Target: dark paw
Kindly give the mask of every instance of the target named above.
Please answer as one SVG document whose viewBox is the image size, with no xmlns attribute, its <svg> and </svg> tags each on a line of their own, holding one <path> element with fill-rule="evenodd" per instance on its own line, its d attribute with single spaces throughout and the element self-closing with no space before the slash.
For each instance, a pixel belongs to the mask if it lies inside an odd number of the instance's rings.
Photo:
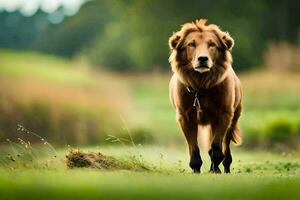
<svg viewBox="0 0 300 200">
<path fill-rule="evenodd" d="M 221 171 L 218 166 L 214 166 L 212 163 L 209 171 L 210 173 L 221 174 Z"/>
<path fill-rule="evenodd" d="M 202 161 L 200 157 L 192 157 L 190 161 L 190 164 L 189 164 L 192 169 L 194 173 L 200 173 L 200 169 L 202 165 Z"/>
<path fill-rule="evenodd" d="M 215 169 L 209 171 L 210 173 L 221 174 L 221 170 L 219 168 L 215 168 Z"/>
<path fill-rule="evenodd" d="M 230 168 L 224 168 L 224 173 L 229 174 L 230 172 Z"/>
<path fill-rule="evenodd" d="M 201 173 L 200 168 L 201 167 L 197 168 L 193 168 L 193 173 Z"/>
<path fill-rule="evenodd" d="M 232 162 L 232 158 L 231 155 L 227 155 L 224 160 L 223 163 L 224 169 L 224 173 L 230 173 L 230 166 Z"/>
</svg>

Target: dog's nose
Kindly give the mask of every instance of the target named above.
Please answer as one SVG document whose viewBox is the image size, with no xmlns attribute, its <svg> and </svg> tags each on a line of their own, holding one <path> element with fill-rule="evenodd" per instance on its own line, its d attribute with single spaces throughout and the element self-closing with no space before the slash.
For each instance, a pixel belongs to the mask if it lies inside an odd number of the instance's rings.
<svg viewBox="0 0 300 200">
<path fill-rule="evenodd" d="M 199 62 L 204 62 L 208 61 L 208 57 L 206 56 L 199 56 L 198 59 Z"/>
</svg>

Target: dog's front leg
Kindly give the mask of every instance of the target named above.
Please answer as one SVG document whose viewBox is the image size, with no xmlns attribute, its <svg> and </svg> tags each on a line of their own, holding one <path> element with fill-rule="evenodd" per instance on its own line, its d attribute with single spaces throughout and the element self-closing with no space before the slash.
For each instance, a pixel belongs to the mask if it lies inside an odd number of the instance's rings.
<svg viewBox="0 0 300 200">
<path fill-rule="evenodd" d="M 211 149 L 209 150 L 209 154 L 211 159 L 211 163 L 210 172 L 217 173 L 221 173 L 221 171 L 219 168 L 219 164 L 224 160 L 225 156 L 222 151 L 222 144 L 224 140 L 225 134 L 227 131 L 230 125 L 231 120 L 233 115 L 228 112 L 223 112 L 218 115 L 212 123 L 211 126 L 212 132 Z"/>
<path fill-rule="evenodd" d="M 177 119 L 184 134 L 188 144 L 189 148 L 190 159 L 190 163 L 189 164 L 192 169 L 194 173 L 200 173 L 200 170 L 202 163 L 200 152 L 198 145 L 197 136 L 198 128 L 196 111 L 194 108 L 192 111 L 188 112 L 177 112 Z"/>
</svg>

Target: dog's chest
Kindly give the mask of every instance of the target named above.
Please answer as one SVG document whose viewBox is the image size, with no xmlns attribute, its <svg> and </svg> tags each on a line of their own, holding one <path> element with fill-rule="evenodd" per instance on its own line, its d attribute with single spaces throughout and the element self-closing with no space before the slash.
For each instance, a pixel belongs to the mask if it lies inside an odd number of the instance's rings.
<svg viewBox="0 0 300 200">
<path fill-rule="evenodd" d="M 213 109 L 215 109 L 216 105 L 215 107 L 216 102 L 207 96 L 202 95 L 198 95 L 197 99 L 193 100 L 199 102 L 199 104 L 194 104 L 192 105 L 196 108 L 197 112 L 203 113 L 204 114 L 209 112 Z"/>
<path fill-rule="evenodd" d="M 208 94 L 198 93 L 198 94 L 194 96 L 193 100 L 190 105 L 192 106 L 194 110 L 196 110 L 199 123 L 203 124 L 207 124 L 215 117 L 217 113 L 220 108 L 220 102 L 218 98 L 214 95 Z"/>
<path fill-rule="evenodd" d="M 196 111 L 206 112 L 212 109 L 216 109 L 217 108 L 219 103 L 219 99 L 210 93 L 204 92 L 193 92 L 195 93 L 190 93 L 189 104 L 192 107 L 194 107 L 198 110 Z"/>
</svg>

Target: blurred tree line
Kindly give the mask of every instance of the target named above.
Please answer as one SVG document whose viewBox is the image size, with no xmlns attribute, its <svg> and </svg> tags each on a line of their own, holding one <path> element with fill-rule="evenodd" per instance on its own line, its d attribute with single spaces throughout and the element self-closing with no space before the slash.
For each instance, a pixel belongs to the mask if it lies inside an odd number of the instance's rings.
<svg viewBox="0 0 300 200">
<path fill-rule="evenodd" d="M 244 70 L 248 68 L 262 65 L 262 54 L 268 42 L 282 40 L 292 42 L 298 41 L 300 22 L 299 16 L 300 10 L 300 3 L 296 0 L 253 0 L 249 1 L 229 0 L 190 0 L 186 1 L 176 0 L 96 0 L 85 3 L 76 15 L 64 19 L 62 23 L 56 24 L 51 24 L 48 19 L 49 14 L 39 11 L 31 17 L 24 17 L 18 12 L 0 12 L 0 47 L 30 49 L 42 51 L 69 57 L 84 55 L 96 66 L 101 66 L 117 70 L 134 70 L 169 69 L 167 60 L 169 51 L 167 44 L 168 39 L 174 31 L 179 30 L 181 24 L 200 18 L 207 18 L 209 22 L 217 24 L 224 30 L 228 30 L 234 38 L 236 43 L 233 53 L 235 61 L 234 67 L 238 70 Z"/>
</svg>

